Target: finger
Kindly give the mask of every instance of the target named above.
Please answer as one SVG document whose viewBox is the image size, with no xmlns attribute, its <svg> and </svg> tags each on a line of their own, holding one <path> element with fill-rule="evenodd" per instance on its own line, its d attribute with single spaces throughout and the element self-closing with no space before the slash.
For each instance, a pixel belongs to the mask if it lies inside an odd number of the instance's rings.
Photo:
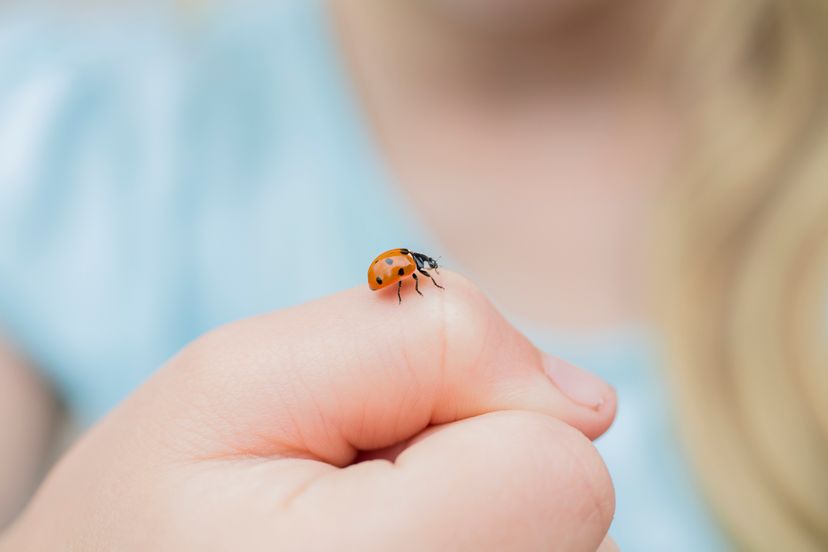
<svg viewBox="0 0 828 552">
<path fill-rule="evenodd" d="M 444 270 L 441 281 L 446 291 L 434 290 L 423 298 L 407 296 L 400 306 L 392 296 L 357 288 L 303 306 L 235 323 L 215 331 L 184 350 L 136 399 L 162 420 L 167 442 L 191 442 L 199 454 L 220 456 L 226 454 L 313 458 L 341 466 L 352 462 L 358 450 L 379 449 L 407 439 L 433 424 L 441 424 L 501 409 L 531 410 L 557 417 L 593 438 L 605 431 L 615 414 L 615 395 L 607 384 L 555 359 L 545 356 L 505 321 L 484 296 L 464 278 Z"/>
<path fill-rule="evenodd" d="M 290 545 L 316 550 L 344 549 L 381 550 L 538 550 L 579 551 L 596 550 L 605 536 L 614 512 L 614 492 L 606 469 L 591 443 L 579 432 L 552 417 L 526 412 L 511 411 L 488 414 L 441 427 L 405 450 L 394 465 L 384 461 L 368 462 L 325 474 L 289 504 L 288 526 L 320 528 L 311 534 L 301 531 L 282 533 Z M 336 525 L 325 528 L 317 522 L 321 519 L 336 519 Z"/>
</svg>

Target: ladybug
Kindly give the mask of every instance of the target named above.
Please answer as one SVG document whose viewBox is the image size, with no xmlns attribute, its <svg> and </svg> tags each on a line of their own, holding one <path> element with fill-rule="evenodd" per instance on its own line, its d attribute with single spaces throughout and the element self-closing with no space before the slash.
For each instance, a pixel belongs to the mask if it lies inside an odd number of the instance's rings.
<svg viewBox="0 0 828 552">
<path fill-rule="evenodd" d="M 413 278 L 415 282 L 415 289 L 419 295 L 423 295 L 419 289 L 419 281 L 417 272 L 431 279 L 436 287 L 443 289 L 426 269 L 432 269 L 439 274 L 437 261 L 430 257 L 421 253 L 417 253 L 405 248 L 397 248 L 382 253 L 373 261 L 369 267 L 367 275 L 370 289 L 375 291 L 397 283 L 397 292 L 399 304 L 401 301 L 400 291 L 403 281 L 409 277 Z"/>
</svg>

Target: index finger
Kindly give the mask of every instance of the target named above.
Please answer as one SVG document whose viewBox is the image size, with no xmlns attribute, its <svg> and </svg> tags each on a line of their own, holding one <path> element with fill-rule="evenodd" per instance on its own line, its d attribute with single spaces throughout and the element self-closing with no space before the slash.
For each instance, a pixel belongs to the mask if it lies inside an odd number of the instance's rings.
<svg viewBox="0 0 828 552">
<path fill-rule="evenodd" d="M 183 423 L 167 424 L 171 431 L 196 424 L 201 428 L 197 454 L 216 456 L 246 455 L 312 458 L 340 466 L 351 463 L 359 450 L 379 449 L 406 440 L 431 425 L 451 422 L 500 410 L 527 410 L 556 417 L 593 439 L 605 431 L 615 415 L 615 395 L 610 386 L 597 380 L 592 382 L 595 403 L 583 404 L 564 394 L 552 378 L 576 369 L 539 351 L 504 319 L 475 286 L 459 275 L 444 270 L 441 281 L 445 291 L 434 289 L 423 297 L 409 297 L 398 306 L 395 293 L 374 293 L 362 286 L 302 306 L 234 323 L 214 331 L 185 349 L 149 386 L 164 386 L 168 392 L 147 395 L 170 396 L 169 389 L 176 389 L 178 400 L 153 405 L 154 414 Z"/>
</svg>

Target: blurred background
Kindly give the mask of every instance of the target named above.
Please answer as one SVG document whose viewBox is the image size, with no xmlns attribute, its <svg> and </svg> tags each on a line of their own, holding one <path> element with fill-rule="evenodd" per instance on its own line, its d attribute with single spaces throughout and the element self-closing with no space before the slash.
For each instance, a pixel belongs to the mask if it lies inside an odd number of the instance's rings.
<svg viewBox="0 0 828 552">
<path fill-rule="evenodd" d="M 474 279 L 513 322 L 543 348 L 599 374 L 617 388 L 620 409 L 615 425 L 597 443 L 616 484 L 617 510 L 611 533 L 626 551 L 828 550 L 828 127 L 826 123 L 828 7 L 815 0 L 624 0 L 179 0 L 63 2 L 5 3 L 0 9 L 0 490 L 0 527 L 13 519 L 56 456 L 191 339 L 226 322 L 363 284 L 369 260 L 392 246 L 422 251 Z"/>
</svg>

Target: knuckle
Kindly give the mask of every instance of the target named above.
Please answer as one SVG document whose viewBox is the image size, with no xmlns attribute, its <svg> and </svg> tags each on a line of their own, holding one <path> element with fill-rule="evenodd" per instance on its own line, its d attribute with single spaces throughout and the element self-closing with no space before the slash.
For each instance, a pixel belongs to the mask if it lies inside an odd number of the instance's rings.
<svg viewBox="0 0 828 552">
<path fill-rule="evenodd" d="M 408 334 L 407 343 L 410 358 L 422 359 L 414 364 L 428 366 L 427 378 L 436 388 L 437 403 L 442 405 L 434 415 L 440 419 L 456 419 L 456 411 L 460 406 L 459 395 L 456 390 L 461 389 L 477 376 L 476 371 L 482 370 L 482 362 L 487 356 L 487 348 L 493 345 L 490 338 L 499 317 L 483 293 L 468 280 L 458 275 L 453 274 L 445 280 L 446 292 L 439 295 L 439 299 L 419 312 L 421 316 L 415 325 L 420 330 L 414 334 Z"/>
<path fill-rule="evenodd" d="M 442 336 L 445 346 L 447 359 L 461 366 L 467 366 L 483 352 L 496 326 L 501 320 L 494 308 L 485 295 L 474 285 L 464 278 L 458 277 L 452 288 L 453 292 L 443 297 L 439 325 L 442 330 Z"/>
<path fill-rule="evenodd" d="M 615 492 L 610 475 L 599 453 L 590 440 L 575 428 L 557 420 L 553 420 L 556 426 L 556 439 L 559 449 L 565 457 L 564 461 L 569 468 L 571 488 L 574 496 L 579 498 L 576 503 L 580 509 L 580 519 L 593 520 L 607 530 L 613 518 L 615 507 Z"/>
<path fill-rule="evenodd" d="M 562 421 L 543 414 L 520 412 L 512 412 L 510 416 L 503 416 L 503 420 L 509 427 L 505 432 L 515 437 L 519 435 L 522 442 L 514 444 L 513 449 L 522 448 L 526 465 L 536 468 L 543 475 L 537 480 L 544 481 L 544 488 L 540 492 L 544 501 L 550 496 L 564 497 L 574 518 L 580 523 L 593 524 L 605 532 L 614 517 L 615 497 L 611 478 L 600 455 L 589 439 L 578 430 Z M 528 476 L 532 470 L 525 470 Z"/>
<path fill-rule="evenodd" d="M 520 475 L 540 511 L 552 496 L 556 504 L 565 503 L 572 521 L 595 528 L 597 534 L 604 534 L 612 521 L 615 507 L 615 497 L 611 478 L 600 455 L 591 442 L 580 431 L 553 417 L 538 413 L 518 411 L 503 411 L 488 415 L 503 446 L 492 454 L 511 467 L 507 472 Z M 521 463 L 518 470 L 516 462 Z"/>
</svg>

